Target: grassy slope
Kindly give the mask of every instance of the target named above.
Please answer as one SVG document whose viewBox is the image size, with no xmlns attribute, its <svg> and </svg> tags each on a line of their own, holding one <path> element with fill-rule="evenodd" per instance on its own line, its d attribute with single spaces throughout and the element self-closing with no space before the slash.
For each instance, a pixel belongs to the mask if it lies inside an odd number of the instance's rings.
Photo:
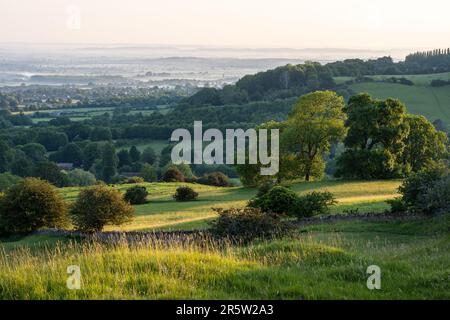
<svg viewBox="0 0 450 320">
<path fill-rule="evenodd" d="M 434 74 L 395 76 L 396 77 L 404 77 L 414 82 L 414 86 L 409 86 L 398 84 L 373 82 L 375 83 L 364 83 L 354 84 L 350 86 L 355 92 L 367 92 L 379 99 L 393 98 L 397 98 L 405 103 L 410 113 L 423 115 L 432 121 L 440 119 L 450 123 L 450 87 L 431 87 L 431 81 L 435 79 L 450 80 L 450 73 L 441 73 L 439 74 Z M 338 84 L 352 79 L 352 77 L 336 77 L 335 79 Z M 378 75 L 369 77 L 378 80 L 382 80 L 393 76 L 384 76 Z"/>
<path fill-rule="evenodd" d="M 449 87 L 443 87 L 435 88 L 423 86 L 409 86 L 397 84 L 381 83 L 361 83 L 350 86 L 356 92 L 367 92 L 379 99 L 393 98 L 397 98 L 406 104 L 407 108 L 410 113 L 423 115 L 431 121 L 438 119 L 441 119 L 449 123 L 450 121 L 450 91 Z"/>
<path fill-rule="evenodd" d="M 220 188 L 195 184 L 190 186 L 199 193 L 199 201 L 178 203 L 172 199 L 175 189 L 181 185 L 189 185 L 185 183 L 144 183 L 150 193 L 148 204 L 135 206 L 137 216 L 132 223 L 119 227 L 108 227 L 107 230 L 117 229 L 126 230 L 177 229 L 189 229 L 205 227 L 208 220 L 214 218 L 215 214 L 211 208 L 216 207 L 228 208 L 245 206 L 248 200 L 255 195 L 256 189 L 239 187 L 231 188 Z M 317 190 L 327 190 L 333 193 L 338 200 L 338 204 L 332 209 L 333 213 L 341 213 L 345 210 L 360 208 L 361 212 L 373 211 L 378 212 L 385 210 L 388 205 L 383 201 L 394 198 L 397 194 L 396 190 L 401 182 L 397 180 L 385 181 L 325 181 L 293 184 L 292 189 L 299 193 Z M 65 188 L 60 190 L 66 200 L 73 201 L 79 192 L 79 188 Z M 118 185 L 118 189 L 123 192 L 132 185 Z"/>
<path fill-rule="evenodd" d="M 52 245 L 46 250 L 35 251 L 8 248 L 0 252 L 0 298 L 27 299 L 113 299 L 158 299 L 162 298 L 193 299 L 247 298 L 260 299 L 412 299 L 450 299 L 450 293 L 450 240 L 449 235 L 450 221 L 448 217 L 405 222 L 350 222 L 311 226 L 304 229 L 298 239 L 254 243 L 244 247 L 227 247 L 224 251 L 213 248 L 199 248 L 192 244 L 172 243 L 169 248 L 158 245 L 152 248 L 142 245 L 129 246 L 125 244 L 107 247 L 96 244 L 70 244 Z M 82 289 L 78 291 L 65 288 L 67 265 L 79 264 L 82 274 Z M 370 291 L 366 287 L 367 267 L 374 264 L 380 266 L 382 274 L 381 290 Z"/>
</svg>

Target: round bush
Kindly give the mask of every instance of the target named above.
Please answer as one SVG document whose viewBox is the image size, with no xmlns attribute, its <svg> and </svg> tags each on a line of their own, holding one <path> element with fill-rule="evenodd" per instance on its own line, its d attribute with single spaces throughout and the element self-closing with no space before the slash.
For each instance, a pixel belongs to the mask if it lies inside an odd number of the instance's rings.
<svg viewBox="0 0 450 320">
<path fill-rule="evenodd" d="M 32 232 L 44 227 L 62 227 L 66 225 L 68 221 L 67 210 L 66 204 L 53 185 L 43 180 L 36 178 L 26 178 L 7 190 L 0 200 L 0 233 L 5 235 Z"/>
<path fill-rule="evenodd" d="M 70 184 L 70 186 L 80 186 L 84 187 L 93 185 L 96 183 L 96 179 L 94 175 L 90 172 L 79 169 L 70 170 L 67 174 Z"/>
<path fill-rule="evenodd" d="M 181 171 L 174 167 L 170 167 L 163 175 L 161 179 L 162 181 L 167 182 L 184 182 L 185 180 L 185 178 Z"/>
<path fill-rule="evenodd" d="M 146 199 L 149 193 L 148 192 L 144 186 L 135 186 L 130 188 L 126 191 L 126 192 L 124 196 L 124 200 L 131 204 L 143 204 L 147 202 L 147 200 Z"/>
<path fill-rule="evenodd" d="M 450 175 L 448 175 L 443 177 L 434 184 L 423 196 L 419 202 L 417 206 L 421 211 L 427 214 L 431 214 L 450 213 Z"/>
<path fill-rule="evenodd" d="M 101 231 L 105 225 L 120 225 L 131 220 L 134 214 L 134 210 L 132 206 L 124 200 L 120 192 L 114 189 L 110 188 L 103 184 L 97 184 L 97 185 L 83 189 L 80 193 L 78 198 L 71 208 L 70 212 L 73 218 L 73 222 L 77 230 L 89 232 Z"/>
<path fill-rule="evenodd" d="M 214 235 L 220 237 L 230 237 L 244 242 L 252 240 L 256 238 L 279 237 L 289 235 L 293 229 L 292 225 L 281 220 L 277 214 L 267 214 L 256 208 L 246 208 L 238 209 L 232 208 L 230 209 L 214 209 L 219 215 L 218 219 L 212 222 L 210 231 Z"/>
<path fill-rule="evenodd" d="M 176 192 L 173 196 L 176 201 L 192 201 L 197 199 L 198 195 L 199 194 L 192 189 L 193 188 L 187 187 L 181 187 L 177 188 Z"/>
<path fill-rule="evenodd" d="M 410 175 L 405 179 L 399 189 L 400 194 L 401 192 L 403 204 L 409 211 L 429 214 L 434 213 L 428 207 L 426 198 L 429 190 L 433 188 L 436 183 L 444 177 L 449 175 L 447 167 L 436 165 L 438 166 L 432 166 L 421 171 Z"/>
<path fill-rule="evenodd" d="M 332 193 L 326 191 L 324 192 L 312 192 L 305 195 L 297 198 L 292 205 L 289 214 L 298 218 L 311 217 L 316 215 L 325 214 L 329 213 L 329 207 L 336 203 L 335 199 Z"/>
<path fill-rule="evenodd" d="M 197 183 L 213 186 L 223 187 L 227 187 L 231 186 L 231 184 L 228 177 L 224 174 L 220 172 L 211 172 L 213 173 L 206 174 L 197 180 Z"/>
<path fill-rule="evenodd" d="M 127 184 L 132 184 L 145 183 L 144 178 L 135 176 L 133 177 L 129 177 L 124 180 L 124 183 Z"/>
<path fill-rule="evenodd" d="M 267 193 L 250 201 L 249 206 L 251 207 L 260 208 L 264 212 L 269 212 L 279 214 L 285 214 L 290 212 L 292 206 L 298 197 L 295 192 L 288 188 L 281 186 L 276 186 L 272 188 Z"/>
<path fill-rule="evenodd" d="M 256 196 L 257 197 L 261 197 L 268 193 L 275 185 L 276 187 L 276 182 L 273 181 L 273 180 L 270 180 L 263 182 L 259 188 L 258 187 L 258 192 Z"/>
</svg>

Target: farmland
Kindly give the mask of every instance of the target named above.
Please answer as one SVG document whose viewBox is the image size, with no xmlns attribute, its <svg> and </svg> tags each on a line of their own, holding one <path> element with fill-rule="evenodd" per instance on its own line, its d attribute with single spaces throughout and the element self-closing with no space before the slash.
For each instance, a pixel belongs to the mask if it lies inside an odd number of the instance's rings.
<svg viewBox="0 0 450 320">
<path fill-rule="evenodd" d="M 400 84 L 383 82 L 378 82 L 393 77 L 400 77 L 398 76 L 369 76 L 377 82 L 368 82 L 356 83 L 349 86 L 355 92 L 366 92 L 379 99 L 394 98 L 400 99 L 407 107 L 410 113 L 423 115 L 431 121 L 438 119 L 445 120 L 448 124 L 450 121 L 450 90 L 448 86 L 440 87 L 433 87 L 430 85 L 432 80 L 450 80 L 450 73 L 442 73 L 438 74 L 426 74 L 401 76 L 413 82 L 414 86 L 409 86 Z M 339 77 L 335 79 L 337 83 L 342 83 L 354 79 L 350 77 Z"/>
<path fill-rule="evenodd" d="M 119 230 L 126 231 L 164 229 L 164 230 L 203 228 L 207 226 L 207 222 L 216 216 L 211 207 L 220 208 L 241 207 L 246 205 L 247 201 L 256 194 L 256 190 L 252 188 L 235 187 L 229 188 L 214 187 L 195 184 L 191 185 L 186 183 L 145 183 L 141 185 L 146 187 L 150 194 L 147 204 L 136 206 L 136 217 L 132 223 L 117 227 L 108 227 L 107 230 Z M 337 214 L 345 211 L 358 209 L 362 212 L 381 212 L 389 208 L 385 200 L 391 199 L 397 196 L 397 191 L 400 181 L 395 180 L 387 181 L 350 182 L 334 181 L 323 181 L 308 183 L 296 183 L 291 188 L 299 194 L 312 191 L 327 190 L 333 193 L 337 199 L 338 203 L 331 211 Z M 192 202 L 175 202 L 172 197 L 176 188 L 182 185 L 189 185 L 200 194 L 198 201 Z M 61 188 L 61 193 L 66 200 L 70 202 L 74 200 L 79 192 L 79 188 Z M 117 187 L 122 193 L 133 185 L 124 184 Z"/>
<path fill-rule="evenodd" d="M 227 246 L 219 248 L 211 244 L 199 246 L 194 242 L 180 242 L 175 240 L 168 246 L 161 241 L 150 245 L 144 242 L 129 245 L 122 242 L 111 245 L 37 236 L 22 240 L 20 246 L 7 243 L 0 254 L 0 297 L 4 299 L 425 299 L 448 299 L 450 291 L 448 277 L 450 270 L 450 240 L 447 231 L 450 221 L 445 216 L 410 221 L 368 222 L 358 221 L 303 227 L 296 238 L 257 242 L 242 246 Z M 382 290 L 369 291 L 366 286 L 366 268 L 374 263 L 382 269 Z M 73 264 L 79 265 L 82 273 L 82 290 L 67 290 L 66 285 L 66 267 Z"/>
<path fill-rule="evenodd" d="M 142 241 L 129 246 L 122 242 L 108 245 L 92 242 L 82 242 L 54 236 L 33 235 L 14 241 L 3 242 L 0 257 L 0 297 L 4 299 L 183 299 L 243 299 L 330 299 L 449 298 L 450 291 L 448 277 L 450 263 L 449 248 L 450 243 L 446 229 L 449 225 L 448 216 L 404 221 L 376 222 L 353 221 L 300 227 L 298 235 L 294 238 L 269 241 L 259 241 L 243 246 L 226 245 L 219 248 L 212 244 L 199 246 L 195 241 L 171 241 L 169 245 L 157 241 L 151 245 Z M 192 185 L 200 194 L 199 201 L 178 204 L 170 197 L 179 183 L 145 184 L 150 193 L 149 204 L 136 206 L 137 216 L 133 222 L 120 228 L 109 227 L 109 230 L 201 229 L 207 227 L 207 221 L 215 217 L 210 206 L 219 207 L 243 206 L 256 191 L 250 188 L 221 188 L 197 185 Z M 344 209 L 360 209 L 367 211 L 380 211 L 386 208 L 385 200 L 395 197 L 399 181 L 344 182 L 340 180 L 293 184 L 292 188 L 299 194 L 315 190 L 330 190 L 339 201 L 332 213 L 343 214 Z M 372 264 L 380 265 L 383 273 L 383 289 L 375 292 L 366 288 L 366 267 Z M 82 290 L 67 290 L 65 283 L 67 266 L 74 264 L 81 266 L 83 283 Z M 79 188 L 64 188 L 59 191 L 68 202 L 73 201 L 79 192 Z M 130 185 L 120 185 L 119 190 L 124 191 Z"/>
</svg>

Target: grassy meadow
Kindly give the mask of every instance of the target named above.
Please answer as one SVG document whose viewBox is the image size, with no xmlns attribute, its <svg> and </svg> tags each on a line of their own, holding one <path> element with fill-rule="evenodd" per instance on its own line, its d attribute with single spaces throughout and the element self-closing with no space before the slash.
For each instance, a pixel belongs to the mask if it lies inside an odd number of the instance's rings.
<svg viewBox="0 0 450 320">
<path fill-rule="evenodd" d="M 246 205 L 247 201 L 256 194 L 256 189 L 239 187 L 227 188 L 214 187 L 197 184 L 179 183 L 143 183 L 149 192 L 148 203 L 135 206 L 136 216 L 132 222 L 119 227 L 109 226 L 106 230 L 136 231 L 163 230 L 197 229 L 207 227 L 207 222 L 215 217 L 215 213 L 211 208 L 219 208 L 242 207 Z M 397 189 L 400 184 L 400 180 L 360 181 L 331 181 L 306 182 L 292 184 L 292 189 L 299 194 L 316 190 L 327 190 L 333 193 L 338 202 L 332 209 L 332 213 L 341 214 L 346 211 L 359 209 L 360 212 L 381 212 L 389 208 L 385 200 L 391 199 L 397 196 Z M 177 187 L 188 185 L 200 194 L 198 200 L 193 202 L 176 202 L 172 197 Z M 63 188 L 59 190 L 65 199 L 70 202 L 76 199 L 80 188 Z M 133 185 L 126 185 L 115 186 L 123 193 Z"/>
<path fill-rule="evenodd" d="M 441 73 L 439 74 L 425 74 L 400 76 L 380 75 L 370 76 L 373 80 L 380 81 L 392 77 L 403 77 L 412 81 L 415 85 L 409 86 L 400 84 L 381 82 L 368 82 L 352 84 L 350 87 L 355 93 L 366 92 L 379 99 L 383 99 L 395 97 L 405 103 L 410 113 L 423 115 L 431 121 L 438 119 L 445 120 L 448 124 L 450 121 L 450 90 L 448 86 L 440 87 L 431 87 L 431 81 L 439 79 L 442 80 L 450 80 L 450 73 Z M 350 77 L 338 77 L 334 79 L 338 83 L 343 83 L 354 78 Z"/>
<path fill-rule="evenodd" d="M 450 225 L 448 216 L 402 222 L 344 222 L 326 225 L 318 225 L 301 228 L 296 238 L 251 243 L 245 246 L 217 245 L 212 242 L 198 246 L 195 242 L 174 240 L 168 245 L 162 242 L 149 245 L 144 241 L 131 244 L 123 242 L 108 245 L 91 242 L 61 241 L 46 239 L 42 245 L 36 246 L 38 239 L 31 239 L 31 245 L 22 239 L 22 246 L 5 246 L 0 252 L 0 297 L 4 299 L 409 299 L 450 299 L 450 238 L 448 232 Z M 81 290 L 67 290 L 66 285 L 66 268 L 70 265 L 81 266 Z M 366 286 L 367 277 L 366 270 L 369 265 L 378 265 L 381 269 L 381 290 L 368 290 Z"/>
<path fill-rule="evenodd" d="M 190 238 L 181 241 L 177 238 L 149 242 L 144 239 L 131 243 L 123 241 L 108 244 L 58 236 L 36 235 L 0 242 L 0 299 L 407 299 L 450 299 L 450 220 L 448 215 L 431 218 L 418 218 L 414 220 L 371 221 L 347 221 L 298 227 L 298 231 L 293 238 L 275 240 L 255 241 L 246 245 L 234 245 L 207 240 L 200 243 Z M 181 183 L 145 183 L 150 195 L 147 204 L 135 206 L 137 215 L 133 222 L 121 227 L 109 227 L 108 230 L 184 230 L 205 228 L 214 215 L 210 207 L 242 207 L 256 192 L 255 188 L 221 188 L 199 185 L 191 185 L 200 195 L 198 201 L 177 203 L 170 197 Z M 385 200 L 395 197 L 400 181 L 380 181 L 325 181 L 293 184 L 292 189 L 299 194 L 315 190 L 328 190 L 336 196 L 338 203 L 332 210 L 334 214 L 345 214 L 346 210 L 358 209 L 362 212 L 381 212 L 387 208 Z M 368 290 L 366 268 L 371 265 L 379 265 L 382 273 L 382 290 Z M 82 283 L 81 290 L 69 290 L 66 286 L 68 265 L 80 265 Z M 64 188 L 59 190 L 67 201 L 73 201 L 79 192 L 79 188 Z M 118 189 L 123 191 L 131 185 L 119 185 Z"/>
<path fill-rule="evenodd" d="M 351 85 L 351 88 L 356 92 L 366 92 L 377 98 L 382 99 L 393 97 L 400 99 L 407 107 L 409 113 L 422 115 L 431 121 L 438 119 L 440 119 L 450 123 L 450 87 L 412 86 L 408 86 L 399 84 L 383 83 L 375 83 L 362 83 Z"/>
</svg>

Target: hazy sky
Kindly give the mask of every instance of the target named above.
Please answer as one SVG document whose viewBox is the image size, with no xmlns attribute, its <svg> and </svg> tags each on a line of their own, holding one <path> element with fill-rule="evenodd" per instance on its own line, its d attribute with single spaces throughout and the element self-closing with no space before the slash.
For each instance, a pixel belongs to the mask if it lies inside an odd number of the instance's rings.
<svg viewBox="0 0 450 320">
<path fill-rule="evenodd" d="M 316 0 L 312 1 L 292 0 L 68 0 L 0 0 L 0 42 L 130 43 L 155 44 L 181 44 L 303 48 L 307 47 L 362 48 L 403 48 L 450 47 L 450 0 Z"/>
</svg>

